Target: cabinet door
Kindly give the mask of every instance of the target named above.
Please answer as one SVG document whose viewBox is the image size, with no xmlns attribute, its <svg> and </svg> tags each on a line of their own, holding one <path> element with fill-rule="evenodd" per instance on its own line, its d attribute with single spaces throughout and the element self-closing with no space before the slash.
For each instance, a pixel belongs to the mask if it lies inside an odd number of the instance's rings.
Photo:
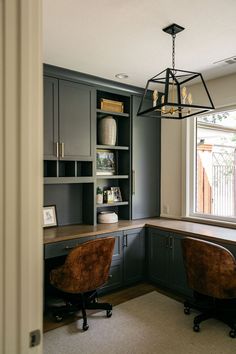
<svg viewBox="0 0 236 354">
<path fill-rule="evenodd" d="M 186 296 L 191 296 L 192 294 L 192 290 L 188 287 L 185 268 L 183 260 L 182 250 L 182 246 L 181 244 L 183 237 L 184 236 L 172 234 L 170 237 L 171 260 L 170 275 L 170 288 Z"/>
<path fill-rule="evenodd" d="M 149 279 L 154 282 L 158 284 L 158 285 L 169 286 L 169 276 L 170 258 L 169 237 L 169 233 L 161 230 L 155 229 L 148 229 L 148 267 Z"/>
<path fill-rule="evenodd" d="M 92 111 L 94 93 L 91 87 L 68 81 L 60 80 L 59 83 L 59 129 L 60 143 L 65 145 L 62 153 L 61 159 L 71 160 L 82 159 L 92 158 L 92 143 L 94 139 L 90 139 L 93 135 L 93 120 L 96 118 Z"/>
<path fill-rule="evenodd" d="M 140 280 L 144 277 L 145 255 L 145 229 L 135 229 L 133 230 L 125 231 L 123 236 L 124 258 L 124 283 L 127 284 L 133 283 Z"/>
<path fill-rule="evenodd" d="M 140 97 L 133 96 L 133 117 L 132 132 L 133 136 L 132 153 L 132 172 L 133 176 L 132 187 L 132 219 L 158 216 L 160 213 L 159 203 L 160 191 L 160 119 L 149 117 L 138 117 L 137 113 L 140 101 Z"/>
<path fill-rule="evenodd" d="M 58 132 L 58 80 L 53 78 L 48 77 L 44 77 L 44 159 L 51 160 L 57 160 L 57 152 Z"/>
</svg>

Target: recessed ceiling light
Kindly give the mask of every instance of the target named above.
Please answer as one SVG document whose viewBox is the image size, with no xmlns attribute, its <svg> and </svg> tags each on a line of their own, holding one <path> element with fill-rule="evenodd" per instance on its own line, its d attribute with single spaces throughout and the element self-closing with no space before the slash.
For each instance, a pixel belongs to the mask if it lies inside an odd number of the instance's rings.
<svg viewBox="0 0 236 354">
<path fill-rule="evenodd" d="M 213 64 L 225 63 L 228 64 L 235 64 L 236 62 L 236 56 L 232 56 L 232 57 L 227 58 L 214 62 Z"/>
<path fill-rule="evenodd" d="M 116 74 L 115 77 L 119 79 L 127 79 L 128 77 L 128 75 L 124 73 L 118 73 L 120 74 Z"/>
</svg>

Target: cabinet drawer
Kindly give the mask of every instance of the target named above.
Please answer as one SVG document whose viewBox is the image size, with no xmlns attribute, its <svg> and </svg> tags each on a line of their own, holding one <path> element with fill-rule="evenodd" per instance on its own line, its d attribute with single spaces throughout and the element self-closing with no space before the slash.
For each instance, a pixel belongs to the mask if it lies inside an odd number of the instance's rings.
<svg viewBox="0 0 236 354">
<path fill-rule="evenodd" d="M 113 261 L 110 268 L 110 273 L 109 271 L 110 276 L 106 284 L 100 289 L 99 293 L 101 293 L 109 291 L 119 287 L 122 285 L 122 267 L 120 262 L 118 261 Z"/>
<path fill-rule="evenodd" d="M 57 242 L 58 243 L 46 244 L 44 247 L 44 259 L 47 259 L 62 256 L 66 255 L 74 248 L 80 244 L 95 239 L 95 237 L 85 237 L 81 238 L 72 240 Z"/>
<path fill-rule="evenodd" d="M 114 261 L 119 259 L 121 258 L 122 248 L 122 242 L 123 232 L 112 232 L 114 233 L 110 233 L 99 235 L 97 235 L 97 238 L 110 237 L 115 237 L 115 243 L 114 247 L 113 256 L 112 260 Z"/>
</svg>

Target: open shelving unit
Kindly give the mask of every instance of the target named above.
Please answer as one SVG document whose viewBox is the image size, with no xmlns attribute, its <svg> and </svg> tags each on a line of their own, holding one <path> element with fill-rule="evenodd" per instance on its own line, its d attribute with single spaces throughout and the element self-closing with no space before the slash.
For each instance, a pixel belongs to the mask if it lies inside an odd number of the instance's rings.
<svg viewBox="0 0 236 354">
<path fill-rule="evenodd" d="M 119 187 L 121 192 L 122 200 L 108 203 L 96 204 L 96 210 L 97 214 L 102 211 L 113 211 L 117 213 L 119 219 L 130 219 L 131 215 L 131 183 L 130 178 L 131 172 L 131 158 L 130 154 L 131 140 L 131 123 L 130 96 L 123 93 L 121 94 L 114 92 L 109 92 L 101 90 L 97 90 L 97 107 L 96 111 L 97 121 L 97 138 L 96 153 L 100 150 L 112 151 L 114 153 L 115 163 L 115 174 L 101 175 L 96 173 L 96 188 L 100 188 L 103 192 L 113 187 Z M 116 145 L 103 145 L 98 139 L 99 120 L 110 115 L 115 119 L 117 128 Z M 116 112 L 101 109 L 101 99 L 106 99 L 121 102 L 123 103 L 124 111 L 122 112 Z"/>
</svg>

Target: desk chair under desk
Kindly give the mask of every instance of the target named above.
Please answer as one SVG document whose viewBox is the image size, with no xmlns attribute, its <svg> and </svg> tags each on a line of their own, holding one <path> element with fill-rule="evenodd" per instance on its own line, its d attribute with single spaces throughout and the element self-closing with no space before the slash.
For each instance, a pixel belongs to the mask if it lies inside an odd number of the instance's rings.
<svg viewBox="0 0 236 354">
<path fill-rule="evenodd" d="M 73 249 L 68 255 L 63 265 L 51 271 L 50 276 L 50 281 L 53 286 L 61 292 L 62 297 L 66 302 L 66 306 L 55 309 L 55 315 L 58 320 L 62 320 L 64 314 L 68 312 L 76 312 L 81 309 L 83 317 L 83 330 L 87 330 L 89 328 L 87 321 L 86 309 L 101 309 L 106 310 L 107 317 L 112 316 L 112 305 L 107 303 L 97 303 L 97 294 L 96 290 L 105 284 L 108 279 L 115 241 L 115 237 L 107 237 L 105 238 L 99 239 L 86 242 Z"/>
<path fill-rule="evenodd" d="M 229 333 L 230 337 L 236 338 L 236 261 L 232 253 L 225 248 L 217 244 L 199 239 L 188 237 L 182 240 L 183 252 L 183 256 L 186 270 L 188 285 L 194 291 L 195 297 L 195 302 L 185 301 L 185 314 L 189 314 L 191 306 L 203 312 L 194 318 L 193 331 L 199 332 L 201 322 L 213 317 L 222 321 L 229 325 L 231 329 Z"/>
</svg>

